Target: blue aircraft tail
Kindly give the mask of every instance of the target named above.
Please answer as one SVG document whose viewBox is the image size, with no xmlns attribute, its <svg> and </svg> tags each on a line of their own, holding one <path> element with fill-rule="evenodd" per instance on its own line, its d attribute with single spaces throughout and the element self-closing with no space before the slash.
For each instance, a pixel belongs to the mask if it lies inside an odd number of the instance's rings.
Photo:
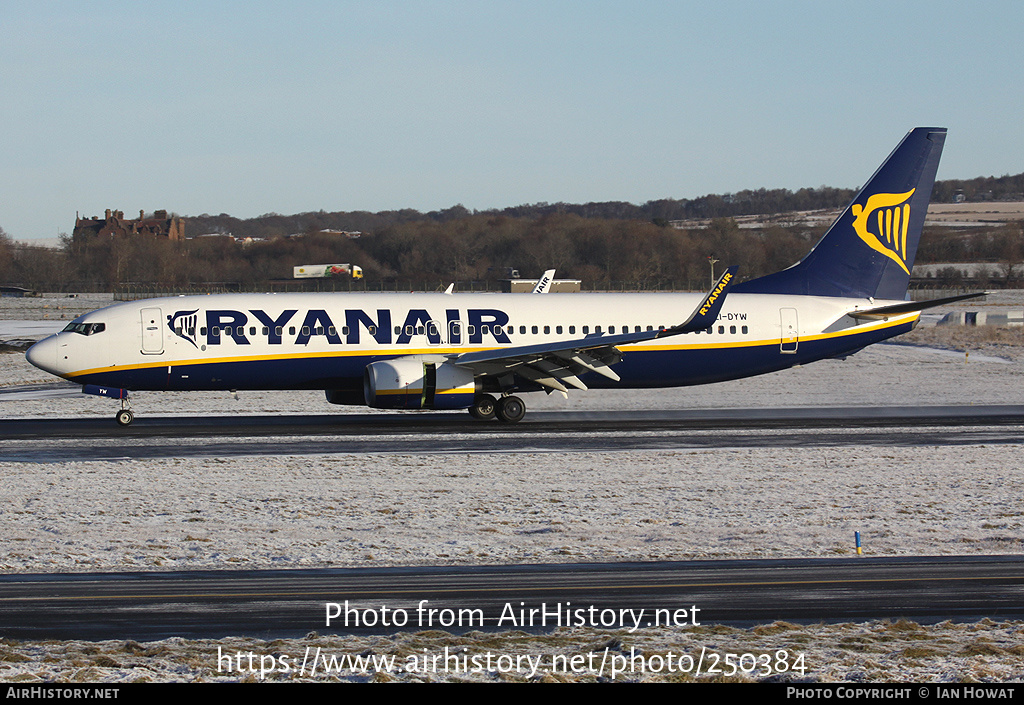
<svg viewBox="0 0 1024 705">
<path fill-rule="evenodd" d="M 819 242 L 800 262 L 782 271 L 735 285 L 734 293 L 789 294 L 901 300 L 905 297 L 947 129 L 921 127 L 910 131 Z"/>
</svg>

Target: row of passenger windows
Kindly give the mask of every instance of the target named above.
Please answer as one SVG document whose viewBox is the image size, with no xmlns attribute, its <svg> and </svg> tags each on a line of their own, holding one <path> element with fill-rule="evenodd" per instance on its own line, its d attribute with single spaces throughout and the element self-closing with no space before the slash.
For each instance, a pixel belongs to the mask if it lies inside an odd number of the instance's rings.
<svg viewBox="0 0 1024 705">
<path fill-rule="evenodd" d="M 530 333 L 536 335 L 543 331 L 543 335 L 550 335 L 553 327 L 555 335 L 563 335 L 566 327 L 569 335 L 577 335 L 577 326 L 565 326 L 530 326 Z M 211 335 L 242 336 L 247 334 L 244 326 L 233 327 L 229 326 L 223 328 L 215 326 L 210 331 Z M 515 326 L 495 327 L 492 332 L 490 325 L 482 325 L 481 334 L 504 332 L 510 334 L 515 334 Z M 311 334 L 335 336 L 339 334 L 335 326 L 326 328 L 317 326 Z M 405 335 L 423 335 L 427 332 L 424 326 L 405 326 Z M 646 330 L 640 326 L 633 326 L 633 333 L 656 330 L 653 326 L 646 326 Z M 586 335 L 590 334 L 590 326 L 581 326 L 579 334 Z M 275 328 L 275 336 L 283 336 L 284 328 L 279 326 Z M 253 326 L 248 328 L 248 335 L 253 336 L 257 335 L 257 328 Z M 607 335 L 616 334 L 616 326 L 607 326 Z M 310 336 L 310 328 L 305 326 L 300 330 L 303 336 Z M 474 335 L 476 331 L 473 325 L 466 326 L 468 335 Z M 366 331 L 371 335 L 376 335 L 377 327 L 369 326 Z M 297 331 L 296 327 L 292 326 L 288 328 L 288 335 L 296 335 Z M 403 330 L 402 326 L 395 326 L 394 335 L 401 335 Z M 430 328 L 430 335 L 438 335 L 438 330 L 431 323 Z M 720 334 L 725 334 L 727 327 L 719 325 L 716 330 Z M 519 326 L 519 334 L 523 335 L 527 334 L 527 326 Z M 593 332 L 600 335 L 604 332 L 601 326 L 595 326 Z M 622 334 L 630 333 L 629 326 L 621 326 L 620 330 Z M 262 327 L 262 335 L 267 336 L 271 333 L 269 327 Z M 341 328 L 341 335 L 349 335 L 349 327 L 345 326 Z M 457 326 L 452 330 L 455 335 L 462 335 L 461 327 Z M 748 326 L 741 326 L 739 332 L 744 335 L 748 334 Z M 737 326 L 729 326 L 729 334 L 737 334 Z M 175 329 L 176 335 L 182 335 L 184 330 L 181 326 Z M 202 327 L 199 334 L 207 336 L 207 327 Z M 713 333 L 713 326 L 699 332 Z M 189 328 L 188 335 L 195 336 L 195 328 Z M 96 324 L 101 331 L 103 324 Z M 71 325 L 65 330 L 72 330 Z M 665 326 L 658 326 L 659 331 Z"/>
</svg>

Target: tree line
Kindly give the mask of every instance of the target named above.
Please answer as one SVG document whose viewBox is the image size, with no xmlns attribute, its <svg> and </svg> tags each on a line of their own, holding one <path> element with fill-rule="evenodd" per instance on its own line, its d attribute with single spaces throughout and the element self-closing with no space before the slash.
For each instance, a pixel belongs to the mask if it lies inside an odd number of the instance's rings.
<svg viewBox="0 0 1024 705">
<path fill-rule="evenodd" d="M 290 280 L 294 265 L 349 262 L 361 266 L 366 282 L 401 279 L 447 285 L 450 281 L 495 283 L 515 268 L 526 278 L 539 276 L 545 269 L 556 268 L 559 277 L 581 279 L 590 287 L 608 286 L 611 282 L 631 282 L 631 288 L 706 288 L 710 275 L 709 254 L 720 260 L 719 273 L 726 263 L 740 262 L 748 278 L 789 266 L 803 255 L 820 232 L 777 227 L 764 231 L 741 230 L 732 219 L 716 219 L 705 229 L 681 230 L 644 221 L 585 218 L 571 213 L 554 213 L 536 218 L 478 214 L 447 221 L 422 220 L 394 224 L 356 239 L 320 232 L 245 244 L 228 237 L 207 237 L 178 241 L 147 235 L 124 237 L 65 237 L 63 250 L 25 246 L 6 239 L 0 243 L 0 282 L 51 291 L 108 290 L 132 283 L 157 283 L 169 287 L 231 283 L 241 288 L 257 288 L 275 280 Z"/>
<path fill-rule="evenodd" d="M 178 288 L 228 283 L 241 288 L 259 288 L 275 280 L 290 280 L 292 267 L 303 264 L 351 262 L 362 267 L 367 282 L 407 280 L 425 283 L 496 281 L 515 268 L 526 278 L 539 276 L 545 269 L 556 268 L 559 277 L 581 279 L 586 287 L 601 288 L 628 281 L 630 288 L 705 288 L 710 278 L 709 256 L 728 264 L 741 264 L 741 278 L 754 278 L 786 267 L 801 259 L 825 228 L 775 226 L 757 230 L 739 229 L 732 216 L 842 207 L 854 196 L 853 190 L 823 188 L 794 191 L 764 189 L 678 201 L 665 199 L 637 206 L 629 203 L 535 204 L 477 213 L 460 206 L 424 214 L 414 210 L 334 213 L 269 214 L 244 221 L 227 215 L 189 217 L 188 234 L 232 233 L 227 235 L 173 241 L 154 236 L 108 237 L 64 236 L 59 250 L 16 243 L 0 228 L 0 283 L 47 291 L 108 290 L 138 282 Z M 983 261 L 1021 263 L 1022 237 L 1019 224 L 966 231 L 926 228 L 917 262 Z M 1009 194 L 1024 183 L 1024 175 L 936 183 L 940 201 L 955 193 Z M 706 227 L 686 229 L 668 227 L 669 220 L 712 218 Z M 356 239 L 323 230 L 361 231 Z M 234 238 L 265 238 L 243 246 Z"/>
</svg>

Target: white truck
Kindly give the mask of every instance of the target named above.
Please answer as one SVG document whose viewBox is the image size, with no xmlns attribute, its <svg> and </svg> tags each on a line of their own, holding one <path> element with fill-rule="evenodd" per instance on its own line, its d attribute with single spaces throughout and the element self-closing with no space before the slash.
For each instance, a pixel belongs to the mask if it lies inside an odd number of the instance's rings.
<svg viewBox="0 0 1024 705">
<path fill-rule="evenodd" d="M 342 264 L 325 264 L 305 265 L 295 266 L 293 269 L 293 278 L 346 278 L 359 279 L 363 278 L 362 269 L 358 266 L 346 263 Z"/>
</svg>

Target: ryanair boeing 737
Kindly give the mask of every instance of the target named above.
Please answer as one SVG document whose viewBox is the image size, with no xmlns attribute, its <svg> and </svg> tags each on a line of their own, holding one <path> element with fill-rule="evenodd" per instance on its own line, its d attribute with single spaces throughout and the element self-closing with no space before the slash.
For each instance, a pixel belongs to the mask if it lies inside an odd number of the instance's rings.
<svg viewBox="0 0 1024 705">
<path fill-rule="evenodd" d="M 526 414 L 518 393 L 611 387 L 640 389 L 703 384 L 762 374 L 826 358 L 840 357 L 913 329 L 922 309 L 966 297 L 914 303 L 904 300 L 946 132 L 943 128 L 916 128 L 909 133 L 805 258 L 780 272 L 739 284 L 731 266 L 708 294 L 581 294 L 536 296 L 525 294 L 361 294 L 343 293 L 235 294 L 154 299 L 114 305 L 76 318 L 64 330 L 33 345 L 25 355 L 34 366 L 83 385 L 86 392 L 122 400 L 117 422 L 131 424 L 128 390 L 325 390 L 327 402 L 387 409 L 468 409 L 475 418 L 516 422 Z"/>
</svg>

